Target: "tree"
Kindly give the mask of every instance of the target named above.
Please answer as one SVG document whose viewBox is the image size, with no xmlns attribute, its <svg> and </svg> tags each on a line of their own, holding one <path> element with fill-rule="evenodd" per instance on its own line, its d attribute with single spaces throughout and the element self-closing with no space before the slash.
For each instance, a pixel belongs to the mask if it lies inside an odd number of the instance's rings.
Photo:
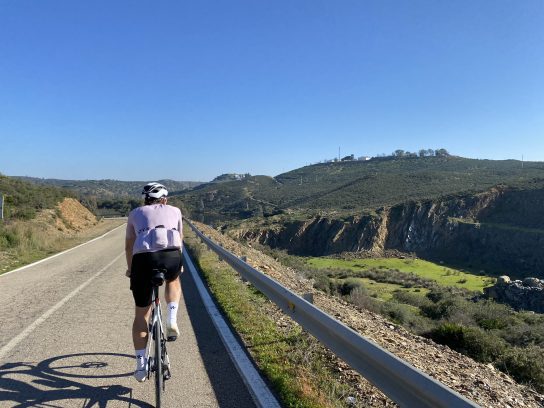
<svg viewBox="0 0 544 408">
<path fill-rule="evenodd" d="M 445 157 L 450 156 L 449 152 L 446 149 L 443 148 L 435 150 L 435 155 L 438 157 Z"/>
<path fill-rule="evenodd" d="M 403 157 L 405 154 L 404 150 L 400 149 L 397 149 L 393 154 L 394 156 L 399 157 Z"/>
</svg>

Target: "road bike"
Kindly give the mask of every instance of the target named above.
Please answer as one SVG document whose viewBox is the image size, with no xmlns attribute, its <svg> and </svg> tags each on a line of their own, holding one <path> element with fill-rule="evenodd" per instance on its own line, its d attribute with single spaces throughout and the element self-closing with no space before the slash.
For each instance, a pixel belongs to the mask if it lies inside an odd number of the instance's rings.
<svg viewBox="0 0 544 408">
<path fill-rule="evenodd" d="M 153 289 L 152 294 L 151 313 L 148 330 L 148 346 L 147 355 L 149 356 L 148 363 L 148 379 L 154 375 L 156 407 L 160 408 L 161 404 L 162 394 L 165 390 L 165 381 L 171 378 L 170 363 L 167 351 L 166 344 L 167 339 L 164 334 L 160 304 L 159 293 L 159 287 L 162 286 L 165 280 L 165 269 L 153 269 L 152 283 Z"/>
</svg>

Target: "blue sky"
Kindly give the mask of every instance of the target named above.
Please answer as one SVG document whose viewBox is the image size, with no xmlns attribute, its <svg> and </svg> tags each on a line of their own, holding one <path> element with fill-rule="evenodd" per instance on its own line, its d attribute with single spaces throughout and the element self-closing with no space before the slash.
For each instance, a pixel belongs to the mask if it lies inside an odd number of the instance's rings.
<svg viewBox="0 0 544 408">
<path fill-rule="evenodd" d="M 540 0 L 361 0 L 133 1 L 0 0 L 0 173 L 71 179 L 94 179 L 149 180 L 165 178 L 206 181 L 222 173 L 235 172 L 272 175 L 337 156 L 339 146 L 342 154 L 375 155 L 400 149 L 443 148 L 469 158 L 544 160 L 544 1 Z"/>
</svg>

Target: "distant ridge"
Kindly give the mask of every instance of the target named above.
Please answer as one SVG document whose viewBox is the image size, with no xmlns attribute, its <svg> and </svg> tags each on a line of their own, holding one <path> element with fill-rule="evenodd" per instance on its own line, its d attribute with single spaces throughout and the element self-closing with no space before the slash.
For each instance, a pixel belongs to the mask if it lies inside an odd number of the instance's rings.
<svg viewBox="0 0 544 408">
<path fill-rule="evenodd" d="M 484 160 L 463 158 L 458 156 L 428 157 L 390 157 L 373 158 L 368 160 L 339 161 L 310 165 L 281 174 L 275 177 L 263 176 L 249 176 L 234 180 L 201 184 L 197 189 L 182 191 L 177 199 L 182 207 L 197 218 L 218 220 L 241 219 L 284 211 L 309 212 L 359 213 L 363 211 L 373 211 L 384 206 L 390 206 L 412 200 L 432 199 L 449 195 L 473 194 L 485 191 L 495 186 L 506 186 L 514 188 L 530 189 L 544 186 L 544 162 L 522 162 L 515 160 Z"/>
<path fill-rule="evenodd" d="M 140 198 L 142 186 L 150 181 L 122 181 L 110 179 L 96 180 L 75 180 L 49 179 L 30 177 L 15 176 L 14 178 L 41 185 L 49 185 L 64 188 L 75 191 L 82 195 L 92 195 L 103 199 L 124 197 L 129 198 Z M 176 181 L 168 179 L 154 180 L 166 185 L 171 195 L 175 195 L 181 191 L 196 187 L 203 183 L 190 181 Z"/>
</svg>

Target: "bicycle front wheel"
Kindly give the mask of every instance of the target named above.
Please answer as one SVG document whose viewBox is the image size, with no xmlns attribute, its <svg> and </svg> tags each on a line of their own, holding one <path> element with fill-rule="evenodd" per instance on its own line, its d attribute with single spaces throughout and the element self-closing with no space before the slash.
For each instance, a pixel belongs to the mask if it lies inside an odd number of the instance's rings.
<svg viewBox="0 0 544 408">
<path fill-rule="evenodd" d="M 163 383 L 164 379 L 163 374 L 163 365 L 161 353 L 161 338 L 160 325 L 158 321 L 157 321 L 154 326 L 153 330 L 154 344 L 155 375 L 155 383 L 156 405 L 157 408 L 161 408 L 161 400 L 163 388 Z"/>
</svg>

